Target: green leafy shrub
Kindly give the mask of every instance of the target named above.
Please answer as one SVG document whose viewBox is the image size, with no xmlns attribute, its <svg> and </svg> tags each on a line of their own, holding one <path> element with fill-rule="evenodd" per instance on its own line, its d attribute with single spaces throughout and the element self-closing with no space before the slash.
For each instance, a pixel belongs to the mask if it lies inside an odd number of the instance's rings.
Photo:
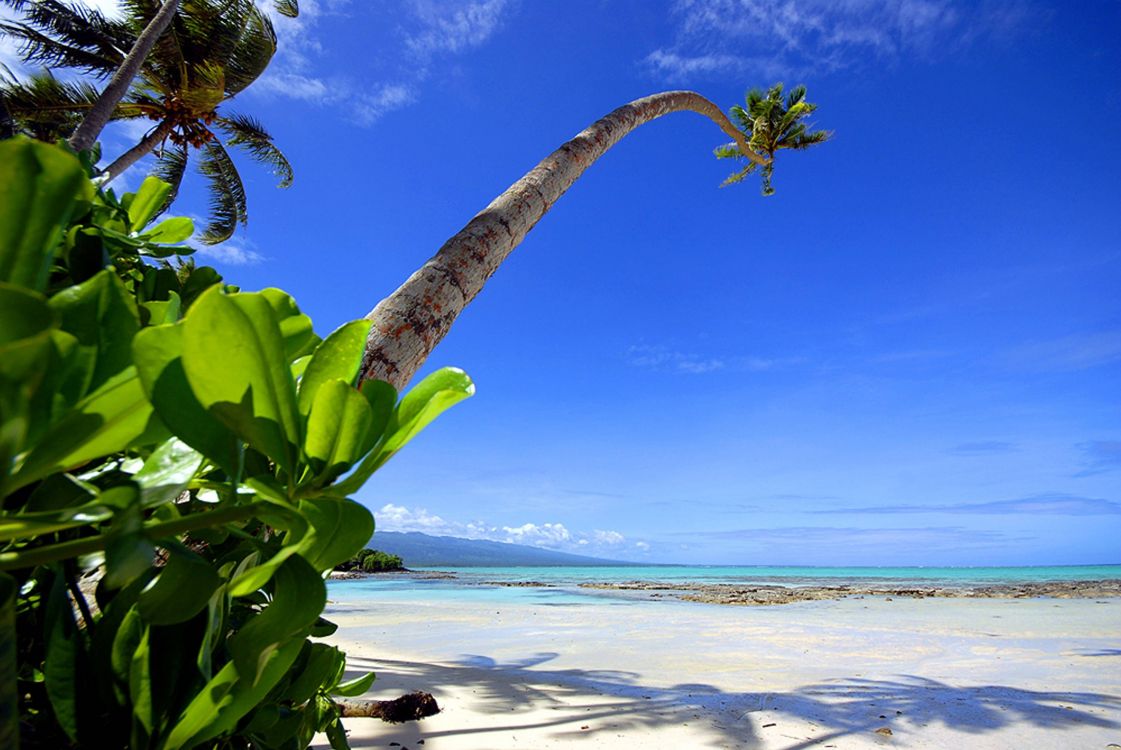
<svg viewBox="0 0 1121 750">
<path fill-rule="evenodd" d="M 336 569 L 343 571 L 380 572 L 404 570 L 403 561 L 399 556 L 373 549 L 364 548 L 348 560 L 338 565 Z"/>
<path fill-rule="evenodd" d="M 82 162 L 65 149 L 19 138 L 0 142 L 0 565 L 0 678 L 0 747 L 14 747 L 16 700 L 24 745 L 156 748 L 218 747 L 303 748 L 316 731 L 326 731 L 334 747 L 347 746 L 332 695 L 358 695 L 370 687 L 373 674 L 344 683 L 345 656 L 317 640 L 336 628 L 323 618 L 326 573 L 362 548 L 374 529 L 369 510 L 347 497 L 444 409 L 474 393 L 468 376 L 452 368 L 433 373 L 401 398 L 385 382 L 357 382 L 368 321 L 350 322 L 321 340 L 290 296 L 276 289 L 245 293 L 223 284 L 213 269 L 157 261 L 188 251 L 176 245 L 193 231 L 188 219 L 168 219 L 150 226 L 169 195 L 167 185 L 150 177 L 134 195 L 95 191 Z M 89 601 L 79 578 L 97 569 L 103 572 Z"/>
</svg>

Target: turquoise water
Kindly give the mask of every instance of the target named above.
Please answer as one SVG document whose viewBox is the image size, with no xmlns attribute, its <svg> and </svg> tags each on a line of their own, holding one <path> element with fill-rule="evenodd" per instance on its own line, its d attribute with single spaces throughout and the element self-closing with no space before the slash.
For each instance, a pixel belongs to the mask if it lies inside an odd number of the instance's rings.
<svg viewBox="0 0 1121 750">
<path fill-rule="evenodd" d="M 635 602 L 622 592 L 606 592 L 578 587 L 582 583 L 623 583 L 631 581 L 655 581 L 686 584 L 693 583 L 771 584 L 792 586 L 858 584 L 900 586 L 914 585 L 965 586 L 1004 583 L 1121 579 L 1121 565 L 1088 566 L 990 567 L 834 567 L 723 566 L 508 567 L 423 568 L 419 571 L 442 571 L 452 573 L 455 578 L 426 578 L 403 575 L 377 576 L 353 580 L 331 581 L 329 597 L 335 602 L 356 604 L 373 597 L 382 602 L 414 600 L 420 595 L 427 599 L 486 603 L 519 602 L 548 606 L 566 606 L 588 601 L 590 596 L 624 605 Z M 495 586 L 494 583 L 538 583 L 542 586 Z"/>
<path fill-rule="evenodd" d="M 809 567 L 775 566 L 646 566 L 594 567 L 494 567 L 432 568 L 454 573 L 462 583 L 537 581 L 555 585 L 587 583 L 614 583 L 640 580 L 675 582 L 803 585 L 839 584 L 849 581 L 868 584 L 883 582 L 898 585 L 913 583 L 953 585 L 1032 582 L 1061 580 L 1070 581 L 1121 578 L 1121 565 L 1090 566 L 986 567 Z"/>
</svg>

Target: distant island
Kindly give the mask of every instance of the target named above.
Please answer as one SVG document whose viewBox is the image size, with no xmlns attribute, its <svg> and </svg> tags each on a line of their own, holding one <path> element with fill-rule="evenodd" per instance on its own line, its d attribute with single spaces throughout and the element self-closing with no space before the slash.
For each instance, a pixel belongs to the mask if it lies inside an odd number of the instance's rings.
<svg viewBox="0 0 1121 750">
<path fill-rule="evenodd" d="M 368 546 L 400 558 L 406 567 L 448 567 L 567 566 L 636 566 L 640 563 L 583 556 L 518 544 L 444 536 L 434 536 L 416 532 L 377 531 Z"/>
</svg>

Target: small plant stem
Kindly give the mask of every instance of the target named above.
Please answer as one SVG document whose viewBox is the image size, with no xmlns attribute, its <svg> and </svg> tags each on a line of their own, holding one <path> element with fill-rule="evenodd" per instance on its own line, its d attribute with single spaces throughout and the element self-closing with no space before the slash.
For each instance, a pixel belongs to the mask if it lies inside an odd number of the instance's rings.
<svg viewBox="0 0 1121 750">
<path fill-rule="evenodd" d="M 0 570 L 22 569 L 76 557 L 105 549 L 105 534 L 98 535 L 23 551 L 0 553 Z M 152 540 L 175 536 L 195 530 L 248 519 L 254 516 L 268 504 L 255 503 L 248 505 L 200 513 L 171 521 L 145 526 L 142 532 L 144 536 Z"/>
</svg>

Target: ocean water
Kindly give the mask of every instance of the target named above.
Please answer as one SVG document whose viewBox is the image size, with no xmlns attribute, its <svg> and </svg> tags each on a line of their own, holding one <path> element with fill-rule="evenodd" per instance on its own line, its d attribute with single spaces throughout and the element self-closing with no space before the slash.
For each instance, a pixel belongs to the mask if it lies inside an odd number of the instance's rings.
<svg viewBox="0 0 1121 750">
<path fill-rule="evenodd" d="M 1008 567 L 809 567 L 765 566 L 664 566 L 542 567 L 448 567 L 415 569 L 423 573 L 435 571 L 451 573 L 454 578 L 431 578 L 403 575 L 370 576 L 362 579 L 330 581 L 329 598 L 338 604 L 357 604 L 372 597 L 385 602 L 415 599 L 419 596 L 434 600 L 476 601 L 481 603 L 514 602 L 561 606 L 587 602 L 589 597 L 627 604 L 646 597 L 629 596 L 624 592 L 580 588 L 580 584 L 649 581 L 685 584 L 756 584 L 798 586 L 856 584 L 894 586 L 922 585 L 963 587 L 989 584 L 1110 579 L 1121 579 L 1121 565 Z"/>
</svg>

